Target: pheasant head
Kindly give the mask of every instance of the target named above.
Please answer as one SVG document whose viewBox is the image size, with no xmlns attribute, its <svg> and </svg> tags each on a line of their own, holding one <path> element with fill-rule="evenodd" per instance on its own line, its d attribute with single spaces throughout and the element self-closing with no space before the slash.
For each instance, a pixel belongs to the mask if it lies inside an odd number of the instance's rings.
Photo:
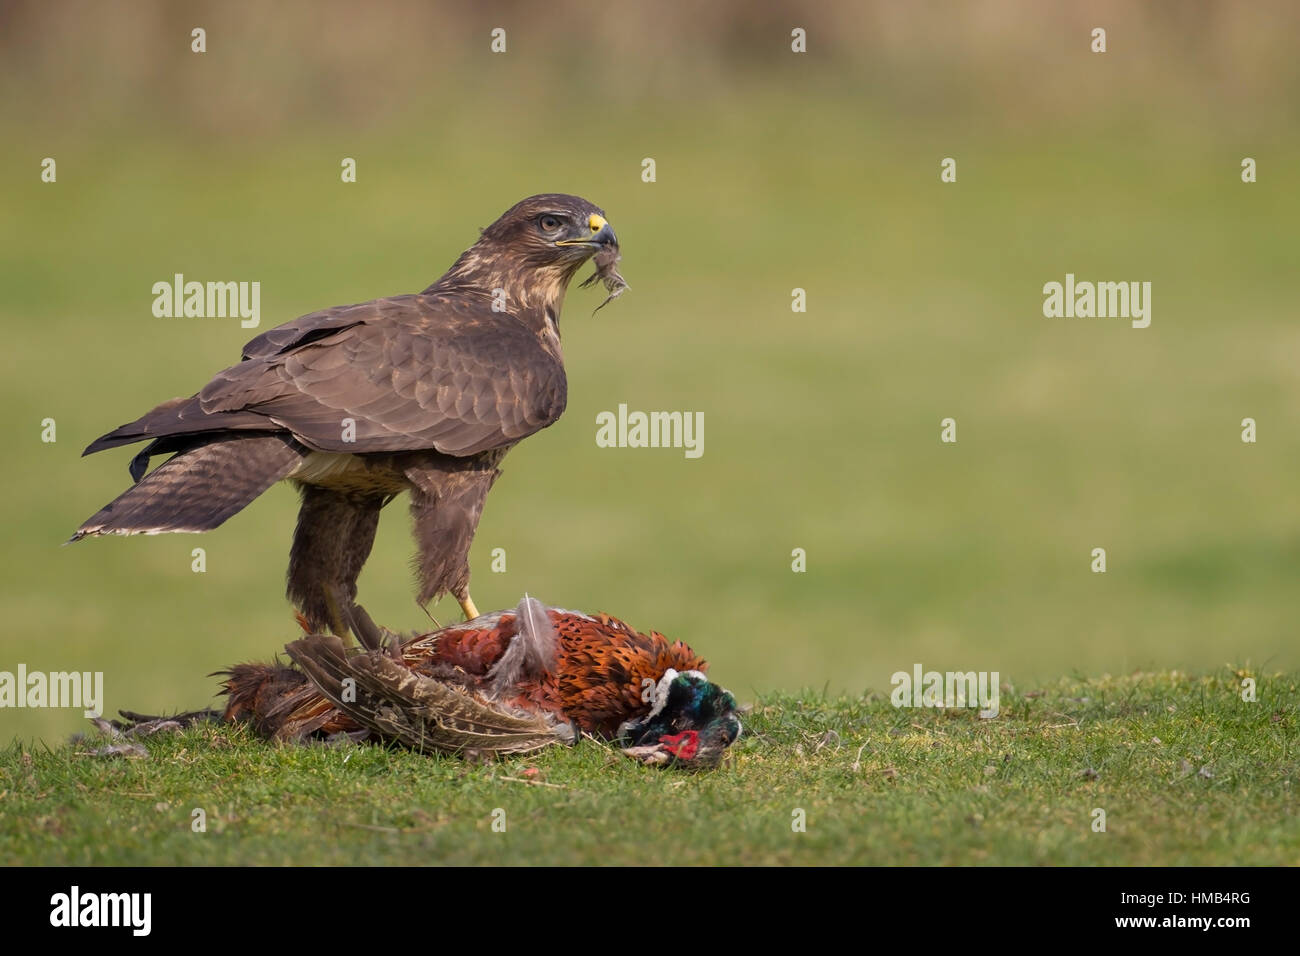
<svg viewBox="0 0 1300 956">
<path fill-rule="evenodd" d="M 736 702 L 732 694 L 711 681 L 699 670 L 680 672 L 669 668 L 657 686 L 654 706 L 644 718 L 625 722 L 619 729 L 619 737 L 630 742 L 631 746 L 625 750 L 631 756 L 651 764 L 670 762 L 692 769 L 712 768 L 718 765 L 726 748 L 740 736 L 741 728 Z"/>
</svg>

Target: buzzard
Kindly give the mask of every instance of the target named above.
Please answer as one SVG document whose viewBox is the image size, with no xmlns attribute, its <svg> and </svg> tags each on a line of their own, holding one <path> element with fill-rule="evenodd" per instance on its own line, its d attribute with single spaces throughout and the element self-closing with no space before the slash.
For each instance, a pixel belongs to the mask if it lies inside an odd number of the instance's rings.
<svg viewBox="0 0 1300 956">
<path fill-rule="evenodd" d="M 356 580 L 371 550 L 381 509 L 403 490 L 410 493 L 417 549 L 418 602 L 423 605 L 450 591 L 468 618 L 478 617 L 469 589 L 468 553 L 487 494 L 508 448 L 557 420 L 566 406 L 567 387 L 558 324 L 566 288 L 580 266 L 595 254 L 598 274 L 614 295 L 625 285 L 616 271 L 618 241 L 602 210 L 576 195 L 546 194 L 526 198 L 502 214 L 439 280 L 419 294 L 395 296 L 309 314 L 260 334 L 244 347 L 242 361 L 220 372 L 193 397 L 174 399 L 93 441 L 82 454 L 148 440 L 129 465 L 134 485 L 83 523 L 71 540 L 100 535 L 206 531 L 217 527 L 283 478 L 296 484 L 302 499 L 287 572 L 287 593 L 313 630 L 340 629 L 339 613 L 356 599 Z M 146 475 L 151 456 L 172 455 Z"/>
</svg>

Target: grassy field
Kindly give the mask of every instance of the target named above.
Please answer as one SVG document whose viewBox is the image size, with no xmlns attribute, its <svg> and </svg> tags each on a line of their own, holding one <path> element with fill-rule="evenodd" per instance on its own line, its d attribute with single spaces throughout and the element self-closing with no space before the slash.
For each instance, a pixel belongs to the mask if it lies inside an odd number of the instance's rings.
<svg viewBox="0 0 1300 956">
<path fill-rule="evenodd" d="M 557 159 L 524 176 L 503 157 L 478 163 L 472 190 L 446 191 L 468 173 L 469 156 L 421 153 L 393 140 L 373 144 L 372 179 L 348 191 L 323 167 L 329 148 L 197 158 L 152 142 L 80 159 L 95 171 L 13 189 L 3 279 L 5 431 L 4 659 L 36 669 L 104 670 L 111 708 L 194 708 L 211 694 L 205 674 L 243 658 L 268 656 L 294 634 L 281 588 L 296 499 L 279 487 L 213 534 L 61 543 L 79 521 L 126 486 L 126 453 L 78 459 L 88 440 L 165 398 L 194 391 L 253 334 L 230 319 L 154 319 L 150 284 L 175 272 L 262 280 L 264 327 L 320 306 L 422 287 L 510 200 L 541 188 L 575 189 L 601 201 L 623 238 L 629 293 L 592 318 L 596 295 L 574 290 L 563 318 L 572 398 L 561 422 L 515 449 L 488 503 L 472 556 L 479 607 L 512 606 L 525 590 L 557 605 L 606 611 L 688 641 L 712 660 L 719 680 L 746 694 L 804 685 L 856 692 L 916 663 L 1046 680 L 1073 667 L 1084 673 L 1244 664 L 1296 668 L 1294 583 L 1300 571 L 1300 498 L 1290 492 L 1300 463 L 1298 333 L 1285 259 L 1296 252 L 1297 191 L 1236 183 L 1228 159 L 1190 150 L 1194 160 L 1071 152 L 1027 142 L 982 142 L 948 191 L 937 180 L 937 145 L 885 125 L 844 128 L 830 108 L 805 118 L 807 148 L 770 141 L 761 122 L 711 140 L 684 128 L 658 134 L 675 148 L 654 185 L 635 176 L 640 137 L 632 124 L 603 132 L 632 166 L 574 171 Z M 1107 320 L 1045 320 L 1040 286 L 1067 273 L 1153 280 L 1153 325 L 1141 331 Z M 377 619 L 402 629 L 428 622 L 411 602 L 409 521 L 400 502 L 387 511 L 360 595 Z M 688 461 L 679 449 L 598 449 L 595 414 L 618 407 L 704 411 L 704 457 Z M 77 726 L 74 714 L 29 711 L 4 714 L 6 734 L 65 734 Z M 790 288 L 808 289 L 808 313 L 790 313 Z M 940 444 L 939 421 L 957 419 L 958 444 Z M 1240 442 L 1241 418 L 1259 422 L 1259 443 Z M 1107 548 L 1108 573 L 1090 573 L 1092 548 Z M 207 573 L 191 572 L 191 548 L 206 548 Z M 57 443 L 39 441 L 43 418 L 57 420 Z M 792 549 L 807 550 L 807 573 L 791 572 Z M 507 552 L 507 573 L 488 570 L 495 547 Z"/>
<path fill-rule="evenodd" d="M 61 542 L 128 483 L 126 450 L 80 459 L 87 442 L 165 399 L 195 392 L 257 332 L 319 308 L 424 288 L 508 205 L 536 191 L 574 191 L 602 205 L 621 239 L 629 293 L 593 316 L 599 294 L 572 290 L 561 321 L 571 394 L 565 417 L 509 454 L 470 555 L 478 607 L 513 607 L 525 591 L 553 605 L 609 613 L 691 644 L 740 700 L 761 702 L 731 769 L 706 779 L 643 772 L 587 747 L 540 761 L 558 791 L 501 781 L 515 766 L 469 767 L 392 753 L 270 749 L 226 732 L 157 743 L 149 762 L 106 764 L 75 758 L 64 741 L 84 724 L 78 710 L 0 710 L 1 788 L 7 853 L 73 861 L 458 859 L 582 859 L 615 825 L 628 831 L 623 858 L 894 860 L 1295 861 L 1295 820 L 1278 809 L 1294 776 L 1294 675 L 1269 685 L 1270 705 L 1236 704 L 1227 678 L 1122 680 L 1058 687 L 1060 675 L 1300 673 L 1295 588 L 1300 575 L 1300 340 L 1295 291 L 1300 193 L 1287 166 L 1300 152 L 1291 50 L 1252 12 L 1216 6 L 1223 28 L 1174 33 L 1122 3 L 1110 9 L 1114 52 L 1092 57 L 1075 13 L 1050 23 L 1033 3 L 995 29 L 962 22 L 1012 6 L 977 5 L 943 16 L 889 3 L 822 28 L 808 58 L 790 58 L 785 20 L 770 12 L 741 31 L 628 11 L 512 26 L 511 55 L 497 59 L 453 30 L 418 31 L 419 3 L 349 28 L 343 5 L 288 5 L 274 17 L 242 4 L 205 8 L 214 43 L 206 56 L 154 50 L 136 15 L 58 4 L 57 41 L 26 45 L 0 68 L 0 316 L 1 671 L 103 671 L 106 712 L 192 710 L 213 698 L 213 670 L 276 653 L 296 632 L 282 587 L 297 498 L 280 486 L 211 534 Z M 926 669 L 996 671 L 1018 688 L 1051 687 L 993 723 L 903 712 L 860 696 L 920 662 Z M 401 501 L 386 511 L 359 600 L 394 630 L 430 626 L 412 600 L 410 524 Z M 1065 277 L 1152 283 L 1152 323 L 1043 317 L 1043 286 Z M 154 318 L 151 285 L 180 273 L 193 280 L 260 281 L 262 320 Z M 596 415 L 619 407 L 704 413 L 704 451 L 598 448 Z M 1119 808 L 1107 837 L 1089 834 L 1085 809 L 1102 794 Z M 485 830 L 486 810 L 508 796 L 518 823 L 503 840 Z M 209 836 L 191 838 L 184 817 L 192 802 L 214 806 Z M 809 807 L 809 833 L 789 838 L 790 803 Z M 341 158 L 357 159 L 358 182 L 340 183 Z M 1258 183 L 1240 181 L 1244 156 L 1259 161 Z M 957 420 L 957 444 L 940 443 L 941 420 Z M 942 158 L 957 159 L 957 182 L 940 182 Z M 57 183 L 39 180 L 45 156 L 57 158 Z M 1092 573 L 1093 548 L 1107 550 L 1107 573 Z M 806 289 L 807 312 L 791 312 L 792 289 Z M 1242 419 L 1257 421 L 1258 442 L 1241 441 Z M 444 622 L 459 614 L 448 599 L 431 611 Z M 811 750 L 829 728 L 842 744 Z"/>
<path fill-rule="evenodd" d="M 763 698 L 748 716 L 748 732 L 718 772 L 692 775 L 647 769 L 595 742 L 498 763 L 476 765 L 362 745 L 272 746 L 252 738 L 243 728 L 210 727 L 148 738 L 145 760 L 84 757 L 76 747 L 9 749 L 0 754 L 0 863 L 34 864 L 725 864 L 976 864 L 1181 865 L 1300 863 L 1300 824 L 1293 792 L 1300 781 L 1295 721 L 1300 692 L 1295 675 L 1260 675 L 1258 702 L 1240 700 L 1240 673 L 1197 678 L 1171 673 L 1060 682 L 1003 694 L 1001 716 L 984 722 L 968 710 L 895 710 L 886 699 L 789 694 Z M 206 830 L 193 831 L 194 809 L 203 809 Z M 1098 809 L 1105 812 L 1105 832 L 1093 830 Z M 797 810 L 804 810 L 804 831 L 794 831 Z"/>
</svg>

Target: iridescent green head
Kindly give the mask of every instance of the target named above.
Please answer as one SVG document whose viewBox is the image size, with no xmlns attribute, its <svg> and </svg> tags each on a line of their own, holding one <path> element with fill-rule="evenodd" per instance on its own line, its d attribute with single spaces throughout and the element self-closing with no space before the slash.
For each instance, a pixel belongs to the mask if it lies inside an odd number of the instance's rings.
<svg viewBox="0 0 1300 956">
<path fill-rule="evenodd" d="M 735 699 L 731 693 L 711 681 L 700 671 L 679 672 L 669 668 L 656 687 L 653 709 L 641 720 L 624 722 L 619 735 L 635 747 L 657 747 L 671 755 L 676 762 L 690 766 L 715 766 L 720 762 L 723 751 L 740 736 L 742 729 Z"/>
</svg>

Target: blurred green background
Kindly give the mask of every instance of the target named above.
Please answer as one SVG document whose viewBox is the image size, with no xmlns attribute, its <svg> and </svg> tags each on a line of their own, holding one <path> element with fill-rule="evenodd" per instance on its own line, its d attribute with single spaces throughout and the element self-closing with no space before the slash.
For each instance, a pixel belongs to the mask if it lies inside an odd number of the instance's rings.
<svg viewBox="0 0 1300 956">
<path fill-rule="evenodd" d="M 59 543 L 127 484 L 128 450 L 78 459 L 86 442 L 168 398 L 193 393 L 257 332 L 321 307 L 423 289 L 508 205 L 535 191 L 575 191 L 604 207 L 620 236 L 630 293 L 592 317 L 598 293 L 572 290 L 562 322 L 571 400 L 562 421 L 514 450 L 488 503 L 471 558 L 479 607 L 513 606 L 525 590 L 557 605 L 608 612 L 692 643 L 741 697 L 774 688 L 886 689 L 896 669 L 994 669 L 1021 688 L 1064 672 L 1117 673 L 1144 668 L 1296 667 L 1300 348 L 1295 306 L 1300 8 L 1263 3 L 812 3 L 782 7 L 729 1 L 709 4 L 4 3 L 0 8 L 0 320 L 3 324 L 3 535 L 0 670 L 104 670 L 107 710 L 196 708 L 212 698 L 214 669 L 274 653 L 295 631 L 282 586 L 297 497 L 280 485 L 215 533 Z M 377 620 L 402 629 L 428 624 L 412 600 L 409 521 L 402 500 L 389 507 L 360 594 Z M 150 286 L 178 271 L 193 279 L 261 281 L 262 328 L 243 330 L 236 319 L 155 319 Z M 1080 279 L 1152 281 L 1152 327 L 1105 319 L 1044 319 L 1041 287 L 1073 271 Z M 704 412 L 705 454 L 596 447 L 594 416 L 618 407 Z M 0 736 L 59 738 L 83 725 L 78 711 L 0 711 Z M 957 419 L 959 443 L 940 444 L 939 421 Z M 1092 27 L 1108 29 L 1108 53 L 1089 52 Z M 359 182 L 340 183 L 341 158 L 357 158 Z M 1107 548 L 1109 573 L 1090 573 L 1092 548 Z M 1239 181 L 1244 156 L 1259 161 L 1259 183 Z M 941 158 L 957 158 L 958 182 L 940 183 Z M 1240 442 L 1241 419 L 1258 420 L 1258 444 Z M 790 52 L 792 27 L 808 30 L 808 53 Z M 190 53 L 192 27 L 207 29 L 207 53 Z M 490 30 L 507 29 L 507 53 L 490 53 Z M 790 312 L 792 288 L 807 289 L 807 314 Z M 489 572 L 494 547 L 507 549 L 507 574 Z M 58 160 L 56 185 L 38 177 L 45 156 Z M 791 572 L 791 549 L 807 549 L 807 573 Z M 57 443 L 40 442 L 43 418 L 57 419 Z M 657 183 L 641 182 L 642 158 L 657 160 Z M 192 573 L 190 549 L 202 546 L 208 571 Z"/>
</svg>

